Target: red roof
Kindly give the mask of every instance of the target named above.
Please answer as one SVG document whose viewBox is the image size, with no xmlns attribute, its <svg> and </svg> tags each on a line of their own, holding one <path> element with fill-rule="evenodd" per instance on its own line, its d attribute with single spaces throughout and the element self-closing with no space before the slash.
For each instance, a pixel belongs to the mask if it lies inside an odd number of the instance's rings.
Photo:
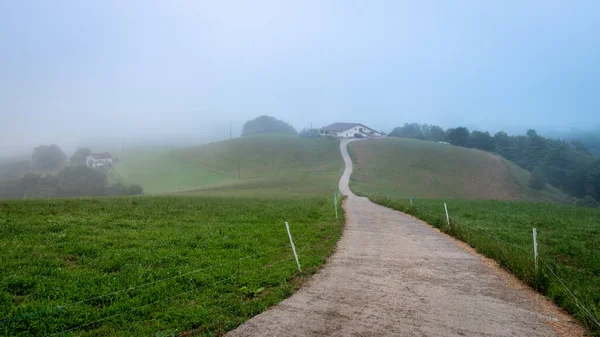
<svg viewBox="0 0 600 337">
<path fill-rule="evenodd" d="M 102 153 L 92 153 L 91 156 L 95 159 L 107 159 L 112 158 L 112 155 L 110 153 L 106 152 Z"/>
</svg>

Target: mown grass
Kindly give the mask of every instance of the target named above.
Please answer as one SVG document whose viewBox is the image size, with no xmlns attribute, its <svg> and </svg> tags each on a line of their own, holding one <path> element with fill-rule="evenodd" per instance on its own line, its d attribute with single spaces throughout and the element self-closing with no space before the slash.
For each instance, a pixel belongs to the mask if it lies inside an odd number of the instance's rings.
<svg viewBox="0 0 600 337">
<path fill-rule="evenodd" d="M 136 183 L 141 185 L 146 193 L 153 194 L 164 193 L 188 195 L 230 195 L 251 194 L 286 196 L 322 195 L 324 193 L 332 193 L 337 190 L 337 181 L 343 170 L 343 163 L 339 149 L 339 141 L 332 139 L 316 139 L 287 135 L 266 134 L 240 138 L 188 148 L 165 151 L 159 150 L 134 151 L 123 154 L 122 161 L 114 165 L 115 172 L 119 174 L 126 183 Z"/>
<path fill-rule="evenodd" d="M 120 161 L 114 164 L 112 172 L 115 177 L 122 182 L 130 184 L 134 183 L 142 186 L 146 194 L 153 194 L 169 192 L 173 192 L 192 189 L 231 180 L 233 178 L 225 174 L 221 174 L 193 164 L 183 160 L 176 151 L 161 149 L 134 149 L 119 154 Z"/>
<path fill-rule="evenodd" d="M 600 327 L 593 320 L 600 321 L 600 210 L 573 206 L 542 203 L 483 200 L 447 200 L 451 225 L 447 224 L 443 200 L 413 199 L 413 207 L 407 199 L 389 199 L 385 196 L 370 196 L 372 201 L 413 215 L 468 243 L 479 252 L 496 260 L 505 268 L 573 314 L 577 318 L 594 334 L 600 335 Z M 539 269 L 536 273 L 533 250 L 532 228 L 536 228 L 538 233 Z M 556 277 L 560 278 L 581 303 L 577 303 Z M 580 304 L 587 309 L 593 318 L 590 318 Z"/>
<path fill-rule="evenodd" d="M 354 142 L 349 145 L 349 151 L 354 164 L 354 171 L 350 181 L 351 188 L 366 194 L 388 193 L 393 197 L 446 198 L 489 199 L 569 202 L 571 199 L 555 188 L 548 186 L 541 192 L 528 188 L 530 172 L 520 168 L 515 164 L 491 153 L 428 141 L 390 137 L 382 139 Z"/>
<path fill-rule="evenodd" d="M 342 220 L 336 220 L 330 196 L 274 199 L 263 194 L 262 198 L 176 197 L 135 197 L 0 201 L 0 336 L 37 336 L 58 334 L 64 336 L 176 336 L 185 332 L 203 336 L 220 335 L 290 295 L 308 275 L 313 274 L 331 252 L 341 232 Z M 285 221 L 289 221 L 303 269 L 301 273 L 297 271 L 285 228 Z"/>
</svg>

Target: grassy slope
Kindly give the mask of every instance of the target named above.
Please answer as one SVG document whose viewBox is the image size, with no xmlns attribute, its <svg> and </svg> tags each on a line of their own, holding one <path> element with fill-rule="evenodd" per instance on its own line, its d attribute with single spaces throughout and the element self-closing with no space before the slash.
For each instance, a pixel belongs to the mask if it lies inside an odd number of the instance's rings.
<svg viewBox="0 0 600 337">
<path fill-rule="evenodd" d="M 373 201 L 414 215 L 468 243 L 482 253 L 497 260 L 503 266 L 535 288 L 546 294 L 581 320 L 591 331 L 600 332 L 594 324 L 577 305 L 544 264 L 540 273 L 536 275 L 532 252 L 532 228 L 537 227 L 540 257 L 560 276 L 592 312 L 600 320 L 600 254 L 596 248 L 600 245 L 598 225 L 600 221 L 600 210 L 586 209 L 573 206 L 524 201 L 569 201 L 568 197 L 550 186 L 540 192 L 528 188 L 529 173 L 510 162 L 486 152 L 415 140 L 390 138 L 374 141 L 351 143 L 351 152 L 355 166 L 355 172 L 351 179 L 351 186 L 356 193 L 369 195 Z M 443 201 L 448 201 L 452 227 L 446 224 Z M 522 201 L 478 200 L 473 199 L 505 199 Z M 408 196 L 413 196 L 414 206 L 409 205 Z M 443 198 L 451 200 L 426 199 Z"/>
<path fill-rule="evenodd" d="M 140 183 L 147 193 L 174 193 L 186 195 L 239 195 L 281 196 L 332 193 L 337 189 L 337 181 L 343 169 L 343 163 L 339 150 L 339 142 L 335 140 L 312 139 L 283 135 L 261 135 L 213 143 L 191 148 L 169 151 L 151 151 L 123 157 L 122 162 L 115 165 L 115 170 L 127 183 Z"/>
<path fill-rule="evenodd" d="M 121 335 L 126 336 L 175 335 L 192 329 L 202 335 L 219 335 L 288 296 L 298 287 L 302 278 L 316 271 L 333 248 L 341 232 L 342 220 L 336 220 L 331 198 L 343 168 L 338 141 L 306 139 L 274 135 L 251 137 L 175 151 L 147 151 L 122 154 L 123 160 L 114 167 L 119 180 L 142 184 L 147 191 L 155 193 L 191 189 L 180 196 L 64 199 L 0 201 L 0 248 L 0 260 L 10 262 L 0 265 L 0 335 L 39 335 L 76 328 L 64 335 Z M 302 273 L 297 272 L 283 223 L 290 222 L 303 269 Z M 81 303 L 75 302 L 114 292 L 120 293 Z M 241 166 L 242 180 L 237 177 L 237 160 Z M 159 281 L 133 290 L 128 288 Z M 96 320 L 100 322 L 75 328 Z M 199 273 L 185 274 L 200 269 Z"/>
<path fill-rule="evenodd" d="M 127 183 L 134 183 L 139 184 L 144 188 L 144 192 L 148 194 L 152 194 L 185 190 L 229 180 L 231 178 L 199 167 L 186 162 L 172 150 L 154 149 L 146 149 L 144 150 L 130 150 L 120 155 L 121 161 L 117 163 L 113 166 L 115 175 L 121 180 Z"/>
<path fill-rule="evenodd" d="M 330 252 L 340 235 L 342 220 L 336 220 L 329 196 L 294 199 L 265 200 L 242 198 L 144 196 L 139 197 L 59 199 L 0 201 L 0 302 L 0 336 L 40 336 L 67 330 L 66 336 L 124 336 L 175 335 L 193 329 L 201 335 L 219 335 L 285 298 L 298 288 L 302 278 L 314 273 Z M 286 220 L 290 223 L 303 269 L 302 274 L 297 271 L 284 225 Z"/>
<path fill-rule="evenodd" d="M 544 191 L 536 191 L 528 188 L 529 172 L 502 158 L 483 151 L 411 139 L 395 138 L 350 143 L 350 151 L 356 168 L 351 180 L 351 187 L 359 193 L 387 193 L 392 197 L 451 198 L 559 201 L 569 201 L 568 197 L 556 189 L 549 186 Z"/>
</svg>

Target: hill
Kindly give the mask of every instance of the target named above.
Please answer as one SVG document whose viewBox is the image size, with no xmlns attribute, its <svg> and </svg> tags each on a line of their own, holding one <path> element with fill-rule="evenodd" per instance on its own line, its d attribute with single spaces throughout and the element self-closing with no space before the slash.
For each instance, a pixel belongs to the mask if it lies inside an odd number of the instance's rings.
<svg viewBox="0 0 600 337">
<path fill-rule="evenodd" d="M 337 190 L 337 181 L 343 169 L 338 140 L 302 138 L 290 135 L 256 135 L 208 144 L 200 146 L 174 150 L 150 150 L 123 153 L 121 161 L 114 166 L 116 176 L 128 183 L 136 183 L 141 185 L 147 193 L 171 193 L 191 195 L 229 195 L 287 195 L 332 193 Z"/>
<path fill-rule="evenodd" d="M 571 199 L 554 187 L 547 186 L 539 192 L 528 187 L 530 173 L 504 158 L 484 151 L 459 147 L 435 142 L 412 139 L 391 137 L 384 139 L 354 142 L 348 146 L 354 163 L 354 172 L 351 178 L 351 188 L 360 194 L 388 194 L 395 197 L 446 198 L 526 200 L 567 202 Z"/>
</svg>

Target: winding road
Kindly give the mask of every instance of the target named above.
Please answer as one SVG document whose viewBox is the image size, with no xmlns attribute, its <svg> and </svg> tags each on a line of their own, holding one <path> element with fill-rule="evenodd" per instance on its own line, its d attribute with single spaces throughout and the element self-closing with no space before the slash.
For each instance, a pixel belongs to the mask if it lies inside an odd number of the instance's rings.
<svg viewBox="0 0 600 337">
<path fill-rule="evenodd" d="M 465 245 L 441 233 L 428 225 L 405 214 L 385 208 L 353 194 L 348 185 L 352 169 L 352 163 L 347 151 L 348 141 L 342 141 L 341 148 L 346 167 L 339 184 L 340 191 L 349 197 L 345 200 L 346 223 L 343 235 L 339 241 L 335 252 L 322 269 L 294 295 L 230 332 L 228 336 L 453 336 L 575 336 L 583 334 L 583 330 L 549 301 L 529 289 L 489 260 L 478 255 Z"/>
</svg>

